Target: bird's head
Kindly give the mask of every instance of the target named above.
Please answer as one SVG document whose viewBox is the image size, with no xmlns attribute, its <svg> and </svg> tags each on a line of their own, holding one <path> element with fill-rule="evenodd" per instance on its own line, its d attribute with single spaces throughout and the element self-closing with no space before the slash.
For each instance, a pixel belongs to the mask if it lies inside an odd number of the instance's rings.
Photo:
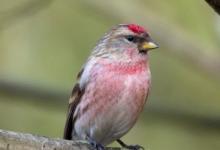
<svg viewBox="0 0 220 150">
<path fill-rule="evenodd" d="M 149 34 L 149 32 L 142 27 L 138 25 L 132 24 L 121 24 L 114 27 L 107 33 L 104 36 L 98 43 L 94 50 L 94 54 L 101 57 L 113 57 L 117 59 L 127 57 L 139 56 L 142 57 L 145 55 L 147 55 L 148 51 L 159 47 L 154 43 Z"/>
</svg>

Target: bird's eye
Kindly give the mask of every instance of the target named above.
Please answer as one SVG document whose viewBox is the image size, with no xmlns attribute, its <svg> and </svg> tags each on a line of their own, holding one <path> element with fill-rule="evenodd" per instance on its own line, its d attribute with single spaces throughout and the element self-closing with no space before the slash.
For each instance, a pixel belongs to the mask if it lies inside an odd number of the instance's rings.
<svg viewBox="0 0 220 150">
<path fill-rule="evenodd" d="M 131 42 L 133 42 L 135 38 L 133 37 L 135 36 L 127 36 L 126 39 Z"/>
</svg>

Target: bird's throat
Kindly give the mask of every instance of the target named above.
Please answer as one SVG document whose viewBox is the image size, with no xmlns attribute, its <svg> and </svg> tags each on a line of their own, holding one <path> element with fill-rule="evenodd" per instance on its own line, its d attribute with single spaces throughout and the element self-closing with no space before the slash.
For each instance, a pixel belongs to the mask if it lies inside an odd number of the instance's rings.
<svg viewBox="0 0 220 150">
<path fill-rule="evenodd" d="M 108 71 L 117 73 L 126 74 L 133 74 L 140 73 L 144 71 L 147 71 L 149 69 L 148 66 L 148 61 L 145 60 L 147 59 L 143 60 L 142 60 L 134 62 L 119 62 L 109 63 L 107 62 L 103 63 L 103 64 Z"/>
</svg>

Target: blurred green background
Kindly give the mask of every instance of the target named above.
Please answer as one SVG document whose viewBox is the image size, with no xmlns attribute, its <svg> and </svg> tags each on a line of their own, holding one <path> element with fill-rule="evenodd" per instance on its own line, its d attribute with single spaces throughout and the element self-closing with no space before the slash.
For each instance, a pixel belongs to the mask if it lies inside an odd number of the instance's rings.
<svg viewBox="0 0 220 150">
<path fill-rule="evenodd" d="M 160 45 L 160 49 L 151 52 L 150 56 L 152 76 L 152 90 L 145 109 L 135 127 L 123 138 L 126 143 L 140 144 L 151 150 L 220 150 L 220 144 L 220 30 L 220 17 L 202 0 L 186 0 L 182 1 L 170 0 L 139 0 L 135 1 L 129 0 L 117 0 L 107 1 L 95 0 L 91 1 L 87 0 L 66 0 L 62 1 L 54 0 L 0 0 L 0 128 L 3 129 L 37 134 L 52 137 L 62 137 L 67 108 L 68 97 L 74 83 L 76 75 L 85 61 L 96 42 L 107 30 L 116 24 L 123 23 L 137 23 L 149 29 L 153 38 Z"/>
</svg>

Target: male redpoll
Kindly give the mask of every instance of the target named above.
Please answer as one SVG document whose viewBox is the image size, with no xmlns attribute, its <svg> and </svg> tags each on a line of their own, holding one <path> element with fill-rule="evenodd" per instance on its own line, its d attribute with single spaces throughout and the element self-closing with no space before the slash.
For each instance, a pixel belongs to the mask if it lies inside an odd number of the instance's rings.
<svg viewBox="0 0 220 150">
<path fill-rule="evenodd" d="M 152 40 L 148 32 L 143 27 L 133 24 L 120 24 L 112 29 L 107 33 L 104 36 L 96 45 L 87 61 L 77 76 L 78 80 L 73 89 L 69 102 L 68 114 L 64 134 L 64 138 L 70 140 L 76 139 L 87 140 L 97 149 L 104 149 L 104 146 L 116 141 L 122 146 L 131 149 L 139 149 L 143 147 L 137 145 L 127 145 L 119 139 L 128 132 L 134 125 L 137 120 L 139 115 L 143 108 L 147 98 L 149 90 L 151 77 L 150 73 L 149 64 L 148 51 L 158 47 Z"/>
</svg>

